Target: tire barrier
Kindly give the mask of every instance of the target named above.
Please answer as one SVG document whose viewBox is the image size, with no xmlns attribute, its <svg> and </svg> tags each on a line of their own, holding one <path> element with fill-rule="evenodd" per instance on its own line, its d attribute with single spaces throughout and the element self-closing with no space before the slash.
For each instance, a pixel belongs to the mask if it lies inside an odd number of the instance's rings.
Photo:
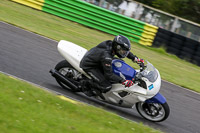
<svg viewBox="0 0 200 133">
<path fill-rule="evenodd" d="M 200 42 L 196 41 L 191 39 L 177 34 L 170 31 L 168 31 L 164 29 L 159 28 L 154 40 L 153 45 L 155 47 L 164 47 L 166 48 L 168 53 L 174 54 L 178 57 L 182 59 L 186 60 L 190 62 L 198 65 L 199 67 L 200 65 Z"/>
<path fill-rule="evenodd" d="M 137 20 L 117 13 L 108 10 L 94 5 L 81 0 L 10 0 L 12 1 L 43 11 L 60 17 L 66 19 L 76 22 L 89 27 L 94 28 L 107 33 L 114 35 L 122 34 L 129 38 L 131 40 L 135 42 L 139 43 L 143 45 L 151 46 L 153 42 L 155 36 L 157 32 L 158 27 Z"/>
</svg>

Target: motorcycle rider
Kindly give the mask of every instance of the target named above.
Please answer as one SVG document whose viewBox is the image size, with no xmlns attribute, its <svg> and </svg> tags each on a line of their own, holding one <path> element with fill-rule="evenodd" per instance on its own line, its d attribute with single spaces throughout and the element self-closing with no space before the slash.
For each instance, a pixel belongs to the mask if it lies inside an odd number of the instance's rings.
<svg viewBox="0 0 200 133">
<path fill-rule="evenodd" d="M 92 90 L 88 90 L 89 87 L 86 87 L 89 85 L 99 90 L 103 93 L 104 93 L 108 92 L 111 88 L 112 87 L 112 83 L 121 83 L 126 86 L 124 87 L 129 87 L 133 85 L 134 84 L 132 80 L 126 80 L 119 76 L 113 73 L 112 68 L 112 60 L 113 60 L 115 55 L 116 55 L 120 58 L 124 58 L 126 57 L 130 59 L 134 62 L 144 62 L 144 60 L 143 59 L 139 59 L 137 56 L 130 52 L 131 46 L 131 44 L 128 38 L 122 35 L 119 35 L 115 37 L 113 41 L 109 40 L 103 42 L 91 49 L 85 54 L 80 63 L 80 67 L 89 75 L 92 77 L 92 80 L 86 80 L 82 82 L 83 91 L 86 95 L 91 96 L 93 95 Z"/>
</svg>

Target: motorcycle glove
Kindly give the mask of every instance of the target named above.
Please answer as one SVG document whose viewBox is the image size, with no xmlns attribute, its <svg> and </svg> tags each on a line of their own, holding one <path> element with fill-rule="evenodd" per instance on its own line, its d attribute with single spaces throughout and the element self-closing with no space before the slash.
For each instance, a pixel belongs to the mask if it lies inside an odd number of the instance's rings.
<svg viewBox="0 0 200 133">
<path fill-rule="evenodd" d="M 124 87 L 129 87 L 135 84 L 132 82 L 134 81 L 128 80 L 124 81 L 122 84 L 126 86 Z"/>
<path fill-rule="evenodd" d="M 138 58 L 137 61 L 137 63 L 144 63 L 144 59 L 142 59 Z"/>
</svg>

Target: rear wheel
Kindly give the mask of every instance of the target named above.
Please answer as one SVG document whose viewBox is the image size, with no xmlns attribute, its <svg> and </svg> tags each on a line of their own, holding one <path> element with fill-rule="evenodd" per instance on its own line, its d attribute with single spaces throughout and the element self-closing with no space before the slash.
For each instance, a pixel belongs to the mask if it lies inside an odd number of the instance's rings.
<svg viewBox="0 0 200 133">
<path fill-rule="evenodd" d="M 76 85 L 78 85 L 78 81 L 81 74 L 75 69 L 74 69 L 72 65 L 71 67 L 71 63 L 70 65 L 66 60 L 62 60 L 64 61 L 59 62 L 55 67 L 56 70 L 65 77 L 69 79 L 70 81 Z M 69 87 L 65 84 L 60 81 L 61 80 L 56 79 L 56 80 L 61 87 L 65 89 L 67 89 L 74 92 L 76 92 L 79 90 L 75 90 Z"/>
<path fill-rule="evenodd" d="M 138 102 L 140 103 L 136 103 L 136 108 L 140 115 L 146 119 L 150 121 L 156 122 L 160 122 L 166 120 L 168 118 L 170 111 L 169 107 L 167 103 L 167 102 L 163 104 L 157 103 L 152 103 Z"/>
</svg>

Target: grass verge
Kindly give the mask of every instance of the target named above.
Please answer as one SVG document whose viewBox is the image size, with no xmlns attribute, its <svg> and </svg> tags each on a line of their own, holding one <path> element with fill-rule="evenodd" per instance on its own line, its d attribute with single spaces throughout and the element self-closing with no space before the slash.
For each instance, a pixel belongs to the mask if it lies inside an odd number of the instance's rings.
<svg viewBox="0 0 200 133">
<path fill-rule="evenodd" d="M 1 0 L 0 7 L 0 20 L 7 22 L 28 30 L 45 36 L 53 39 L 58 41 L 61 40 L 67 40 L 89 49 L 94 46 L 103 41 L 109 39 L 113 39 L 113 36 L 107 34 L 90 28 L 85 27 L 81 25 L 61 18 L 39 11 L 24 6 L 7 0 Z M 156 68 L 160 71 L 162 79 L 163 79 L 176 84 L 195 91 L 200 92 L 200 67 L 197 66 L 180 59 L 173 55 L 167 54 L 163 49 L 159 49 L 142 46 L 138 44 L 134 44 L 132 47 L 132 52 L 136 54 L 138 57 L 146 59 L 153 63 Z M 132 62 L 126 61 L 130 64 Z M 135 67 L 137 65 L 132 65 Z"/>
<path fill-rule="evenodd" d="M 144 133 L 160 133 L 160 131 L 155 130 L 143 125 L 142 123 L 137 123 L 126 120 L 112 113 L 106 111 L 102 109 L 87 105 L 77 102 L 74 103 L 62 100 L 55 95 L 44 90 L 23 82 L 17 79 L 12 78 L 7 76 L 0 73 L 0 123 L 0 128 L 2 133 L 17 133 L 21 132 L 28 133 L 43 133 L 41 132 L 56 133 L 94 133 L 96 132 L 101 133 L 107 133 L 105 132 L 114 133 L 123 133 L 127 132 Z"/>
</svg>

